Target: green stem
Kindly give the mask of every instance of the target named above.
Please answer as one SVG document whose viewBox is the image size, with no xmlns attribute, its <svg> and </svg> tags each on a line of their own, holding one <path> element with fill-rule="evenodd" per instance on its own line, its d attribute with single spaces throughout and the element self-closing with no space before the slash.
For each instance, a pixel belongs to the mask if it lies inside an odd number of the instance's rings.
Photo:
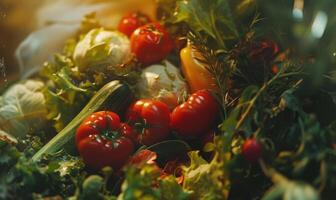
<svg viewBox="0 0 336 200">
<path fill-rule="evenodd" d="M 271 86 L 273 82 L 281 78 L 287 78 L 293 76 L 302 75 L 302 73 L 298 72 L 291 72 L 293 73 L 289 73 L 283 74 L 279 73 L 266 83 L 262 86 L 262 87 L 257 93 L 251 101 L 249 101 L 248 106 L 240 119 L 237 123 L 236 128 L 237 131 L 243 124 L 246 119 L 250 113 L 252 111 L 253 107 L 260 96 Z"/>
<path fill-rule="evenodd" d="M 325 161 L 323 160 L 321 163 L 320 168 L 321 180 L 321 184 L 319 188 L 319 192 L 321 192 L 325 189 L 327 182 L 327 167 L 328 167 Z"/>
<path fill-rule="evenodd" d="M 274 184 L 285 183 L 290 181 L 284 176 L 278 172 L 273 168 L 268 167 L 265 163 L 263 159 L 260 159 L 259 162 L 260 166 L 262 170 L 265 175 L 266 176 L 271 179 Z"/>
</svg>

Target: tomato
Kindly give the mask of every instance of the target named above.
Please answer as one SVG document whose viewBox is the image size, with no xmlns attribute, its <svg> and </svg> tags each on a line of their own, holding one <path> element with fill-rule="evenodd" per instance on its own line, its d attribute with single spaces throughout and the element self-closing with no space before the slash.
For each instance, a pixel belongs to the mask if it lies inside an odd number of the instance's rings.
<svg viewBox="0 0 336 200">
<path fill-rule="evenodd" d="M 217 86 L 214 78 L 212 74 L 207 70 L 205 65 L 196 60 L 200 58 L 200 54 L 190 45 L 188 45 L 188 46 L 181 50 L 180 52 L 180 56 L 182 64 L 182 70 L 183 74 L 187 81 L 189 85 L 191 92 L 195 92 L 199 90 L 206 89 L 215 90 L 213 91 L 218 91 L 218 87 Z"/>
<path fill-rule="evenodd" d="M 246 160 L 247 160 L 252 163 L 254 163 L 258 161 L 261 158 L 262 154 L 262 147 L 260 143 L 257 140 L 253 139 L 248 139 L 244 142 L 243 146 L 242 153 Z"/>
<path fill-rule="evenodd" d="M 265 39 L 252 45 L 251 51 L 249 54 L 250 61 L 255 64 L 264 63 L 264 62 L 268 63 L 274 59 L 279 52 L 279 48 L 277 44 L 274 41 Z"/>
<path fill-rule="evenodd" d="M 277 65 L 273 65 L 271 69 L 271 71 L 274 75 L 278 74 L 280 70 L 278 66 Z"/>
<path fill-rule="evenodd" d="M 80 155 L 83 159 L 86 165 L 92 168 L 96 169 L 100 169 L 106 166 L 110 166 L 116 170 L 120 169 L 127 161 L 134 150 L 134 145 L 132 141 L 132 128 L 125 124 L 120 123 L 120 119 L 118 115 L 112 112 L 106 111 L 101 111 L 92 114 L 86 118 L 78 128 L 76 132 L 76 146 Z"/>
<path fill-rule="evenodd" d="M 207 133 L 213 126 L 220 112 L 220 106 L 217 101 L 208 90 L 199 90 L 190 96 L 186 102 L 175 108 L 172 114 L 171 121 L 171 125 L 173 130 L 174 130 L 179 134 L 184 137 L 195 137 Z"/>
<path fill-rule="evenodd" d="M 119 23 L 118 26 L 118 30 L 123 33 L 129 37 L 130 37 L 135 30 L 141 26 L 145 25 L 146 24 L 151 21 L 149 17 L 146 15 L 140 12 L 131 12 L 123 17 Z"/>
<path fill-rule="evenodd" d="M 139 100 L 132 105 L 126 115 L 126 118 L 128 122 L 135 130 L 138 134 L 137 140 L 141 144 L 147 145 L 148 146 L 154 144 L 163 140 L 169 136 L 170 132 L 170 111 L 167 105 L 162 102 L 155 100 L 145 99 L 141 99 L 143 100 Z"/>
<path fill-rule="evenodd" d="M 166 57 L 170 53 L 174 46 L 174 42 L 170 35 L 165 29 L 165 28 L 158 23 L 150 23 L 139 28 L 134 31 L 131 37 L 131 49 L 132 51 L 140 62 L 147 65 L 160 61 Z"/>
</svg>

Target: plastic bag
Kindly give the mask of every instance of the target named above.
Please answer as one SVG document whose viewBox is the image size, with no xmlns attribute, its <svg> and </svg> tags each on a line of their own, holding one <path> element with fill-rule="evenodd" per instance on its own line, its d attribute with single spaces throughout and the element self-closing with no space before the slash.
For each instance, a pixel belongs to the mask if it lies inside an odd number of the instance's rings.
<svg viewBox="0 0 336 200">
<path fill-rule="evenodd" d="M 79 30 L 82 18 L 86 15 L 95 12 L 98 20 L 106 28 L 111 29 L 115 29 L 122 15 L 131 10 L 139 10 L 154 18 L 156 9 L 155 2 L 154 0 L 144 0 L 140 1 L 136 0 L 110 1 L 98 1 L 101 3 L 94 3 L 94 1 L 87 1 L 84 3 L 81 1 L 59 1 L 53 2 L 42 7 L 37 14 L 39 29 L 32 33 L 20 44 L 15 53 L 15 56 L 18 61 L 20 69 L 20 78 L 24 80 L 40 70 L 44 62 L 50 60 L 54 54 L 61 51 L 67 39 L 75 37 Z"/>
</svg>

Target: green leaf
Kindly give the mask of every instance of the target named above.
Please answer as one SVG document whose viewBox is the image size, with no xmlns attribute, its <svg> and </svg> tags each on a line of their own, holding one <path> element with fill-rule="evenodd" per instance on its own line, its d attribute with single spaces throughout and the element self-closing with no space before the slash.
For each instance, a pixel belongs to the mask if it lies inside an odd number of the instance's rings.
<svg viewBox="0 0 336 200">
<path fill-rule="evenodd" d="M 273 186 L 270 190 L 266 192 L 264 196 L 263 195 L 262 200 L 276 200 L 281 199 L 286 189 L 286 186 L 283 184 L 280 184 Z"/>
<path fill-rule="evenodd" d="M 255 10 L 256 0 L 231 0 L 230 3 L 234 5 L 231 6 L 234 7 L 234 10 L 237 15 L 243 16 L 250 13 L 248 12 L 251 11 Z"/>
<path fill-rule="evenodd" d="M 238 107 L 244 106 L 243 105 L 251 100 L 258 91 L 259 89 L 260 88 L 254 85 L 249 85 L 251 86 L 246 87 L 241 95 L 239 99 L 239 105 Z"/>
<path fill-rule="evenodd" d="M 84 92 L 82 93 L 88 92 L 87 90 L 79 87 L 73 84 L 71 81 L 70 74 L 71 74 L 70 70 L 72 69 L 67 68 L 63 68 L 58 72 L 60 73 L 55 74 L 56 77 L 57 75 L 60 80 L 61 78 L 61 80 L 64 84 L 64 88 L 79 92 Z"/>
<path fill-rule="evenodd" d="M 280 104 L 281 105 L 294 111 L 301 111 L 301 105 L 298 99 L 294 94 L 296 91 L 296 89 L 290 89 L 288 90 L 287 90 L 281 95 L 281 99 Z"/>
<path fill-rule="evenodd" d="M 227 0 L 189 0 L 185 1 L 179 1 L 177 5 L 177 13 L 175 23 L 181 22 L 185 22 L 195 33 L 201 32 L 205 33 L 211 37 L 219 44 L 219 48 L 224 49 L 226 48 L 225 40 L 231 40 L 237 38 L 239 34 L 235 25 L 228 2 Z"/>
<path fill-rule="evenodd" d="M 118 197 L 118 200 L 126 200 L 141 199 L 152 200 L 161 199 L 161 193 L 159 189 L 154 187 L 155 181 L 159 176 L 160 175 L 156 168 L 151 165 L 145 165 L 140 169 L 130 166 L 127 170 L 125 174 L 125 180 L 122 185 L 122 191 Z"/>
<path fill-rule="evenodd" d="M 285 191 L 284 194 L 283 199 L 286 200 L 319 200 L 319 196 L 317 191 L 311 186 L 307 184 L 303 183 L 293 182 L 293 183 L 287 186 Z"/>
<path fill-rule="evenodd" d="M 291 181 L 287 182 L 288 181 L 284 182 L 281 182 L 272 187 L 263 197 L 262 200 L 276 200 L 280 199 L 287 200 L 319 200 L 319 196 L 317 191 L 311 186 L 305 183 Z"/>
<path fill-rule="evenodd" d="M 100 194 L 100 190 L 101 190 L 104 184 L 104 182 L 103 178 L 97 175 L 92 175 L 85 179 L 85 180 L 82 187 L 83 187 L 82 193 L 80 194 L 79 199 L 82 200 L 88 200 L 95 199 L 100 200 L 104 199 L 102 195 Z"/>
<path fill-rule="evenodd" d="M 141 168 L 130 165 L 126 170 L 125 175 L 125 180 L 122 185 L 122 190 L 118 197 L 118 200 L 125 200 L 142 199 L 155 200 L 159 199 L 166 200 L 176 199 L 177 200 L 184 200 L 191 199 L 190 192 L 183 189 L 182 186 L 177 183 L 176 177 L 172 176 L 168 176 L 162 177 L 162 173 L 160 169 L 156 165 L 150 164 L 144 164 Z"/>
<path fill-rule="evenodd" d="M 184 168 L 183 173 L 184 177 L 183 188 L 188 191 L 192 192 L 192 199 L 207 200 L 220 200 L 227 199 L 229 188 L 229 181 L 226 177 L 224 173 L 223 167 L 223 163 L 219 162 L 216 157 L 209 163 L 200 156 L 199 157 L 198 152 L 190 152 L 189 155 L 191 162 L 189 166 Z"/>
<path fill-rule="evenodd" d="M 203 151 L 206 152 L 211 152 L 215 150 L 215 145 L 212 143 L 206 143 L 204 147 L 203 146 Z"/>
<path fill-rule="evenodd" d="M 21 155 L 21 154 L 16 147 L 5 142 L 1 140 L 0 141 L 0 168 L 5 171 L 6 169 L 6 171 L 15 164 Z"/>
<path fill-rule="evenodd" d="M 47 109 L 45 103 L 45 99 L 42 92 L 41 92 L 44 86 L 44 82 L 33 80 L 28 80 L 23 82 L 15 84 L 8 89 L 0 98 L 0 135 L 4 135 L 8 134 L 13 136 L 22 138 L 33 130 L 37 130 L 41 129 L 44 125 L 46 121 L 46 117 Z"/>
<path fill-rule="evenodd" d="M 175 177 L 171 176 L 168 177 L 160 181 L 159 185 L 162 192 L 162 200 L 170 200 L 174 199 L 175 200 L 189 200 L 191 196 L 189 192 L 184 191 L 182 187 L 177 183 Z"/>
<path fill-rule="evenodd" d="M 41 75 L 49 81 L 43 91 L 43 94 L 46 100 L 46 105 L 48 112 L 47 117 L 55 123 L 53 124 L 57 131 L 61 130 L 76 116 L 89 100 L 93 95 L 94 90 L 92 86 L 99 83 L 91 83 L 88 75 L 81 76 L 75 66 L 71 58 L 67 56 L 61 55 L 55 55 L 52 63 L 46 63 L 41 72 Z M 90 83 L 86 84 L 83 88 L 82 83 Z M 67 51 L 72 51 L 70 50 L 64 50 Z"/>
</svg>

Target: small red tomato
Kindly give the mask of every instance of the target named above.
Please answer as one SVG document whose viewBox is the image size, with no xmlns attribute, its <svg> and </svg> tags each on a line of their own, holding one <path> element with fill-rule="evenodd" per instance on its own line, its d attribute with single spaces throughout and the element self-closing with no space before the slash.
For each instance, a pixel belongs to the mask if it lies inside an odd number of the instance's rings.
<svg viewBox="0 0 336 200">
<path fill-rule="evenodd" d="M 170 53 L 174 46 L 174 42 L 170 35 L 165 29 L 165 28 L 158 23 L 150 23 L 139 28 L 134 31 L 131 37 L 131 49 L 132 51 L 140 62 L 147 65 L 160 61 L 166 57 Z"/>
<path fill-rule="evenodd" d="M 162 102 L 154 100 L 146 99 L 142 99 L 134 103 L 129 109 L 127 115 L 126 113 L 126 118 L 131 126 L 132 125 L 135 130 L 138 134 L 137 138 L 139 143 L 143 144 L 148 146 L 154 144 L 163 140 L 169 136 L 170 132 L 170 111 L 167 105 Z"/>
<path fill-rule="evenodd" d="M 243 145 L 242 153 L 246 160 L 247 160 L 252 163 L 254 163 L 258 161 L 261 158 L 262 154 L 262 147 L 260 143 L 257 140 L 253 139 L 249 139 L 245 141 Z"/>
<path fill-rule="evenodd" d="M 271 71 L 274 75 L 278 74 L 280 70 L 278 66 L 277 65 L 273 65 L 271 69 Z"/>
<path fill-rule="evenodd" d="M 120 169 L 127 161 L 133 152 L 134 146 L 131 139 L 127 138 L 132 134 L 132 129 L 120 123 L 120 119 L 118 115 L 112 112 L 106 111 L 101 111 L 92 114 L 86 118 L 78 128 L 76 134 L 76 146 L 78 150 L 86 165 L 92 168 L 96 169 L 100 169 L 106 166 L 110 166 L 116 170 Z"/>
<path fill-rule="evenodd" d="M 146 24 L 151 21 L 149 17 L 146 15 L 140 12 L 131 12 L 123 17 L 119 23 L 118 26 L 118 30 L 123 33 L 129 37 L 130 37 L 135 30 L 141 26 L 145 25 Z"/>
<path fill-rule="evenodd" d="M 268 63 L 274 59 L 279 52 L 279 48 L 277 44 L 273 41 L 264 39 L 266 40 L 263 40 L 254 44 L 253 45 L 249 54 L 249 57 L 252 63 L 262 63 L 266 62 Z"/>
<path fill-rule="evenodd" d="M 175 108 L 172 114 L 171 123 L 172 129 L 176 131 L 179 134 L 184 137 L 196 137 L 203 134 L 207 133 L 213 126 L 220 112 L 220 106 L 217 101 L 208 90 L 199 90 L 190 96 L 186 102 Z"/>
</svg>

